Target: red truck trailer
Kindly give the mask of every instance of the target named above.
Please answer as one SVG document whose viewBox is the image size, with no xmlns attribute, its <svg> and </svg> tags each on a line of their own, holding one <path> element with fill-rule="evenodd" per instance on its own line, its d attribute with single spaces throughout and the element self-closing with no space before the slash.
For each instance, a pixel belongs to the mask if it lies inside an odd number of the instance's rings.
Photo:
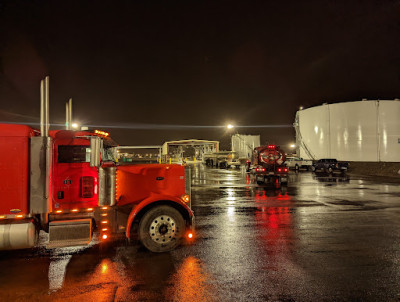
<svg viewBox="0 0 400 302">
<path fill-rule="evenodd" d="M 40 131 L 24 125 L 8 124 L 0 124 L 0 250 L 31 248 L 37 245 L 40 230 L 49 233 L 46 248 L 85 245 L 90 243 L 94 235 L 99 238 L 100 243 L 123 237 L 140 242 L 149 250 L 155 252 L 163 252 L 172 250 L 185 240 L 193 240 L 194 217 L 191 208 L 190 175 L 189 167 L 173 164 L 118 165 L 115 158 L 117 145 L 106 132 L 96 130 L 90 131 L 56 130 L 48 131 L 48 126 L 42 126 Z"/>
<path fill-rule="evenodd" d="M 253 150 L 252 160 L 248 169 L 251 172 L 255 175 L 256 181 L 259 185 L 266 183 L 269 183 L 279 187 L 282 185 L 287 185 L 288 181 L 288 175 L 289 169 L 285 165 L 286 155 L 284 151 L 278 146 L 274 145 L 266 145 L 257 147 Z"/>
</svg>

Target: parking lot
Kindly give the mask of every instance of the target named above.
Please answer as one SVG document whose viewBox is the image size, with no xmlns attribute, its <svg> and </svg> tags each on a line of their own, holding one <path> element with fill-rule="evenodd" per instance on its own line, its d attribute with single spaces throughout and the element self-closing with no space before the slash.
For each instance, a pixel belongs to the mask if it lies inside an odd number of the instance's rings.
<svg viewBox="0 0 400 302">
<path fill-rule="evenodd" d="M 55 249 L 50 251 L 39 249 L 31 251 L 8 252 L 0 254 L 0 295 L 3 301 L 184 301 L 400 301 L 400 187 L 398 182 L 388 179 L 366 178 L 352 175 L 336 176 L 306 172 L 290 172 L 288 186 L 280 189 L 257 185 L 251 175 L 247 174 L 244 169 L 217 169 L 199 164 L 192 166 L 192 200 L 196 218 L 196 239 L 194 244 L 183 246 L 169 253 L 153 254 L 137 246 L 129 246 L 124 242 L 116 243 L 106 250 L 93 243 L 92 247 Z"/>
</svg>

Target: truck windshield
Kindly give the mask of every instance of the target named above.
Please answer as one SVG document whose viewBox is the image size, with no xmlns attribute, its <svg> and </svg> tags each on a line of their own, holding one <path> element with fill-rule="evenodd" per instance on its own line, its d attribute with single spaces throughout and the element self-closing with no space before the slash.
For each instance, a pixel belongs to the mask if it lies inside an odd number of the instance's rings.
<svg viewBox="0 0 400 302">
<path fill-rule="evenodd" d="M 58 148 L 58 160 L 57 158 L 58 163 L 77 163 L 90 162 L 90 148 L 89 146 L 79 145 L 59 145 Z"/>
</svg>

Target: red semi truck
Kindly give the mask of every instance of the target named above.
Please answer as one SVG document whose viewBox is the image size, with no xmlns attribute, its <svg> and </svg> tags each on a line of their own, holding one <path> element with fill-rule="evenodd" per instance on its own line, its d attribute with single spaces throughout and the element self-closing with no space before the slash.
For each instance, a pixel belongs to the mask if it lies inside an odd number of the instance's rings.
<svg viewBox="0 0 400 302">
<path fill-rule="evenodd" d="M 58 130 L 48 131 L 48 121 L 39 131 L 25 125 L 7 124 L 0 124 L 0 250 L 23 249 L 37 246 L 40 230 L 48 233 L 47 248 L 83 245 L 89 244 L 94 235 L 102 242 L 124 237 L 135 241 L 139 240 L 148 250 L 155 252 L 163 252 L 172 250 L 184 240 L 191 240 L 193 236 L 194 217 L 191 209 L 190 174 L 189 167 L 169 164 L 118 165 L 114 157 L 116 144 L 106 132 L 96 130 L 90 131 Z"/>
<path fill-rule="evenodd" d="M 286 159 L 286 155 L 284 151 L 278 146 L 274 145 L 266 145 L 257 147 L 253 150 L 252 160 L 248 169 L 250 172 L 254 173 L 256 180 L 258 184 L 270 183 L 278 187 L 282 185 L 287 185 L 288 181 L 288 174 L 289 170 L 284 163 Z"/>
</svg>

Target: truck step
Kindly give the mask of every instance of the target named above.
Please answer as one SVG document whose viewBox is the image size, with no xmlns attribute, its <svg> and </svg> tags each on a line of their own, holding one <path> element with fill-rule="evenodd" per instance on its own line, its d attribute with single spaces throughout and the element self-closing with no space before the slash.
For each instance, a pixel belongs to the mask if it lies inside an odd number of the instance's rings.
<svg viewBox="0 0 400 302">
<path fill-rule="evenodd" d="M 50 248 L 72 246 L 77 246 L 86 245 L 90 243 L 92 239 L 92 219 L 78 219 L 76 220 L 70 220 L 54 221 L 50 222 L 49 227 L 49 242 L 46 246 L 46 248 Z"/>
</svg>

